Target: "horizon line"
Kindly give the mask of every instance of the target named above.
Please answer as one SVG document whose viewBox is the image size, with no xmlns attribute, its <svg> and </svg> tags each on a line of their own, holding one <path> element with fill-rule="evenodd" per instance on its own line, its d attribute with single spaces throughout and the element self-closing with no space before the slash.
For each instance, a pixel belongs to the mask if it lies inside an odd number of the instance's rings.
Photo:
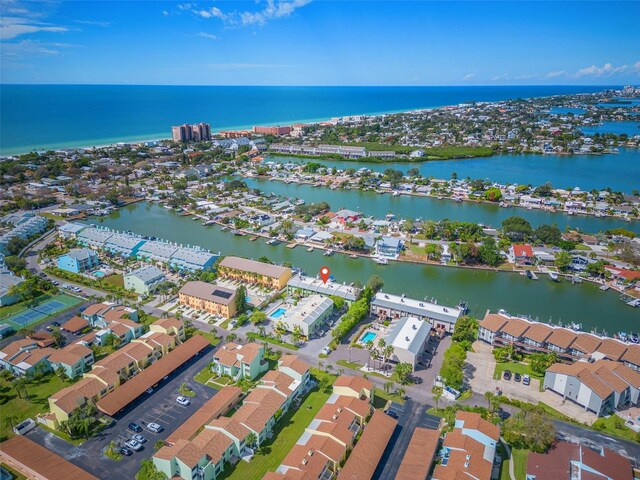
<svg viewBox="0 0 640 480">
<path fill-rule="evenodd" d="M 149 86 L 184 87 L 252 87 L 275 88 L 368 88 L 435 88 L 458 87 L 475 88 L 498 87 L 619 87 L 627 85 L 638 86 L 635 84 L 622 83 L 618 84 L 488 84 L 474 85 L 462 84 L 418 85 L 307 85 L 270 85 L 248 84 L 168 84 L 138 83 L 140 84 L 128 83 L 18 83 L 10 83 L 0 82 L 0 87 L 5 86 Z"/>
</svg>

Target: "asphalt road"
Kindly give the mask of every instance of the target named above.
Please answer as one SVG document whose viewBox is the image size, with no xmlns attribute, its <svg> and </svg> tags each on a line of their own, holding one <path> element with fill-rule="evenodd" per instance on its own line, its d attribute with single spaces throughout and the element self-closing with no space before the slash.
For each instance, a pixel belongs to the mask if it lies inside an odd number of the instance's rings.
<svg viewBox="0 0 640 480">
<path fill-rule="evenodd" d="M 193 414 L 203 404 L 217 393 L 215 389 L 199 384 L 193 380 L 193 376 L 206 366 L 210 361 L 214 348 L 210 348 L 173 373 L 155 389 L 152 394 L 143 394 L 139 399 L 117 415 L 113 424 L 80 446 L 74 446 L 41 428 L 37 428 L 28 434 L 30 438 L 95 476 L 102 479 L 110 478 L 133 479 L 140 468 L 141 461 L 151 457 L 154 452 L 154 444 L 159 440 L 164 440 Z M 124 456 L 121 461 L 116 462 L 102 455 L 103 451 L 112 440 L 123 443 L 134 435 L 126 426 L 133 421 L 144 428 L 142 435 L 146 437 L 147 441 L 141 450 L 128 457 Z M 177 388 L 183 383 L 187 383 L 197 395 L 189 398 L 191 405 L 185 407 L 176 403 L 175 398 L 180 395 Z M 145 429 L 146 425 L 151 422 L 162 424 L 164 430 L 156 434 Z"/>
<path fill-rule="evenodd" d="M 395 403 L 390 409 L 399 414 L 398 425 L 392 437 L 374 474 L 373 479 L 382 480 L 394 480 L 398 470 L 416 427 L 420 427 L 432 429 L 437 429 L 441 418 L 426 413 L 427 406 L 409 399 L 403 407 Z"/>
</svg>

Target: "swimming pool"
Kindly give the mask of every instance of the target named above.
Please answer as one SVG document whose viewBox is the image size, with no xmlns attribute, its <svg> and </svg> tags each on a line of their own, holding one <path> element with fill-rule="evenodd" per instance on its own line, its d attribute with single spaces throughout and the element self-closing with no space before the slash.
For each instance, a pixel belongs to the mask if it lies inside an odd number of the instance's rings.
<svg viewBox="0 0 640 480">
<path fill-rule="evenodd" d="M 105 275 L 106 274 L 102 271 L 98 270 L 98 271 L 93 272 L 93 276 L 100 278 L 104 277 Z"/>
<path fill-rule="evenodd" d="M 377 335 L 373 332 L 372 331 L 368 331 L 360 338 L 360 342 L 364 344 L 368 343 L 370 341 L 374 341 Z"/>
<path fill-rule="evenodd" d="M 287 310 L 284 308 L 281 307 L 279 308 L 270 314 L 270 317 L 274 319 L 280 318 L 281 316 L 285 314 Z"/>
</svg>

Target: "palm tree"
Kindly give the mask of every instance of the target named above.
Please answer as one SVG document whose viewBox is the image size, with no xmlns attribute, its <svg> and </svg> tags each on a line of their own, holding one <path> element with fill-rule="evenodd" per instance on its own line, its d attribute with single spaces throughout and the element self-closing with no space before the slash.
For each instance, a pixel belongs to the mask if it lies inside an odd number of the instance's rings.
<svg viewBox="0 0 640 480">
<path fill-rule="evenodd" d="M 56 329 L 52 331 L 52 335 L 54 342 L 57 347 L 59 347 L 63 344 L 64 340 L 64 336 L 61 333 L 59 329 Z"/>
<path fill-rule="evenodd" d="M 384 383 L 384 390 L 387 394 L 395 387 L 395 383 L 392 381 L 388 381 Z"/>
<path fill-rule="evenodd" d="M 484 393 L 484 396 L 488 403 L 488 408 L 492 413 L 493 411 L 493 406 L 494 398 L 495 396 L 493 392 L 489 391 L 488 391 Z"/>
<path fill-rule="evenodd" d="M 391 357 L 392 357 L 394 353 L 394 349 L 393 345 L 386 345 L 384 350 L 384 354 L 385 362 L 387 365 L 388 367 L 388 362 Z"/>
<path fill-rule="evenodd" d="M 442 396 L 442 389 L 440 388 L 434 393 L 433 398 L 435 403 L 436 411 L 438 408 L 439 402 Z"/>
<path fill-rule="evenodd" d="M 247 436 L 245 440 L 246 445 L 250 447 L 250 448 L 256 444 L 257 440 L 257 436 L 254 432 L 250 432 Z"/>
<path fill-rule="evenodd" d="M 399 388 L 395 390 L 395 394 L 402 398 L 405 396 L 406 390 L 402 387 Z"/>
<path fill-rule="evenodd" d="M 370 340 L 365 343 L 365 348 L 368 350 L 369 354 L 369 358 L 368 365 L 370 368 L 372 349 L 373 351 L 374 346 L 373 342 Z"/>
<path fill-rule="evenodd" d="M 164 440 L 159 440 L 154 443 L 154 451 L 158 451 L 159 450 L 166 445 Z"/>
<path fill-rule="evenodd" d="M 23 376 L 13 381 L 12 385 L 18 396 L 20 398 L 26 398 L 29 402 L 29 396 L 25 386 L 29 383 L 27 379 Z M 24 397 L 22 395 L 24 392 Z"/>
<path fill-rule="evenodd" d="M 4 412 L 2 418 L 2 422 L 5 426 L 9 426 L 12 430 L 16 424 L 20 421 L 20 419 L 16 414 L 8 413 Z"/>
<path fill-rule="evenodd" d="M 35 330 L 31 327 L 25 326 L 17 331 L 16 334 L 24 337 L 28 337 L 32 336 L 35 332 Z"/>
</svg>

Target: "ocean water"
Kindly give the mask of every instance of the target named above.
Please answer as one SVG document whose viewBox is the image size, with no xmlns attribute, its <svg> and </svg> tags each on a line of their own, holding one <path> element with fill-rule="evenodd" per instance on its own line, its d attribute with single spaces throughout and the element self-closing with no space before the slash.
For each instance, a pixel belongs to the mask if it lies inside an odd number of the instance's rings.
<svg viewBox="0 0 640 480">
<path fill-rule="evenodd" d="M 275 124 L 287 122 L 323 120 L 336 116 L 382 113 L 433 107 L 476 101 L 490 101 L 599 91 L 616 86 L 526 86 L 472 87 L 243 87 L 221 86 L 138 86 L 106 85 L 0 85 L 0 154 L 5 155 L 21 153 L 39 149 L 102 145 L 122 141 L 169 138 L 171 125 L 184 123 L 209 122 L 214 130 L 248 127 L 258 124 Z"/>
</svg>

